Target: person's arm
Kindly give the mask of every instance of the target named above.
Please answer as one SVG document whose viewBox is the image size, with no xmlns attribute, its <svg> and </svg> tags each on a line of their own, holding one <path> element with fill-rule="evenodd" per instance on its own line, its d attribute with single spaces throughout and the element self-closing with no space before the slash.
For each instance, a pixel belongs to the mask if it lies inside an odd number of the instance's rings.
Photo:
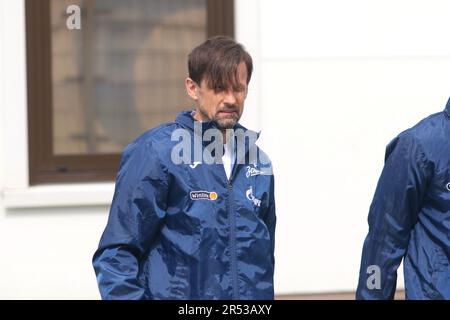
<svg viewBox="0 0 450 320">
<path fill-rule="evenodd" d="M 356 294 L 356 299 L 393 299 L 396 290 L 397 270 L 405 254 L 412 229 L 417 222 L 423 199 L 426 193 L 429 174 L 428 164 L 423 150 L 420 144 L 412 134 L 406 131 L 393 140 L 386 149 L 385 165 L 378 183 L 368 217 L 369 231 L 364 243 L 359 278 L 359 282 Z"/>
<path fill-rule="evenodd" d="M 130 145 L 124 152 L 117 177 L 115 191 L 107 225 L 103 234 L 98 248 L 93 257 L 93 265 L 96 273 L 98 284 L 102 299 L 145 299 L 150 298 L 141 285 L 138 278 L 141 258 L 147 250 L 165 215 L 168 186 L 167 174 L 157 157 L 156 152 L 147 141 Z"/>
<path fill-rule="evenodd" d="M 272 263 L 274 266 L 275 262 L 274 254 L 275 248 L 275 239 L 276 217 L 275 196 L 274 191 L 275 193 L 274 186 L 274 177 L 272 174 L 271 179 L 270 186 L 269 203 L 269 204 L 265 218 L 265 223 L 268 228 L 271 240 L 271 255 Z"/>
</svg>

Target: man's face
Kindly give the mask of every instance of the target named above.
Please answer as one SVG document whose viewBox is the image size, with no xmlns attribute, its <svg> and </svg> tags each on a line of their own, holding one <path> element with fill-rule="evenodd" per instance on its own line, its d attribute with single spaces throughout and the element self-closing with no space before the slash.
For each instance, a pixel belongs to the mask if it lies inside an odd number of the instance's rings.
<svg viewBox="0 0 450 320">
<path fill-rule="evenodd" d="M 235 87 L 226 88 L 217 92 L 208 87 L 207 80 L 203 79 L 199 87 L 191 78 L 186 79 L 186 86 L 188 94 L 195 100 L 197 110 L 194 119 L 201 121 L 213 121 L 217 123 L 218 128 L 223 130 L 233 128 L 235 124 L 239 121 L 243 112 L 244 102 L 247 96 L 248 89 L 247 84 L 247 69 L 245 63 L 241 62 L 238 66 L 237 70 L 238 86 L 234 88 Z"/>
</svg>

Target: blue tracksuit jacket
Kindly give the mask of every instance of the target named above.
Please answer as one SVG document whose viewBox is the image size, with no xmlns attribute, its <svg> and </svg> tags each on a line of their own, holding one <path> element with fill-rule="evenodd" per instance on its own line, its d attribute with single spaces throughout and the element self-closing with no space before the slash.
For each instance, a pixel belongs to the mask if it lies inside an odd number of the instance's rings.
<svg viewBox="0 0 450 320">
<path fill-rule="evenodd" d="M 184 129 L 194 137 L 194 121 L 190 111 L 179 113 L 175 122 L 162 125 L 145 133 L 125 149 L 117 176 L 115 192 L 110 211 L 108 223 L 93 258 L 93 262 L 102 299 L 273 299 L 275 208 L 273 175 L 264 173 L 270 172 L 271 166 L 267 161 L 252 163 L 245 161 L 235 165 L 229 181 L 222 163 L 208 164 L 174 164 L 170 154 L 178 141 L 172 141 L 172 133 L 178 129 Z M 251 149 L 261 152 L 255 144 L 247 141 L 244 154 L 248 156 Z M 216 125 L 212 122 L 204 122 L 201 126 L 202 134 Z M 206 148 L 207 142 L 202 142 L 202 148 Z M 235 126 L 247 132 L 243 126 Z"/>
<path fill-rule="evenodd" d="M 399 135 L 387 147 L 385 163 L 369 213 L 369 232 L 364 243 L 360 273 L 360 278 L 356 298 L 361 299 L 392 299 L 396 289 L 397 269 L 403 257 L 406 299 L 450 299 L 450 122 L 450 99 L 444 111 L 430 116 Z M 379 269 L 379 282 L 374 277 L 376 271 L 373 266 Z"/>
</svg>

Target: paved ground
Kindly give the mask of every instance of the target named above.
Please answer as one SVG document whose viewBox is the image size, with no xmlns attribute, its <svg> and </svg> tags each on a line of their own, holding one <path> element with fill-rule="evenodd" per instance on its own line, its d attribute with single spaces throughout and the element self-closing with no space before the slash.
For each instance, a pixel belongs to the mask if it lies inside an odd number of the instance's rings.
<svg viewBox="0 0 450 320">
<path fill-rule="evenodd" d="M 302 294 L 294 295 L 296 294 L 288 295 L 279 295 L 274 298 L 277 300 L 354 300 L 355 294 L 354 292 L 344 292 L 342 293 L 334 293 L 312 294 Z M 397 291 L 395 297 L 396 300 L 404 300 L 404 291 Z"/>
</svg>

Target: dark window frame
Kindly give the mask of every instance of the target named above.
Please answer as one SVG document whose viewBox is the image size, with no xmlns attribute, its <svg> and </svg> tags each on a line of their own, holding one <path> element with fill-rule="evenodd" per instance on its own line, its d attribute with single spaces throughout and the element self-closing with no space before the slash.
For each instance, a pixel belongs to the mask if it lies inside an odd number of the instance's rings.
<svg viewBox="0 0 450 320">
<path fill-rule="evenodd" d="M 51 35 L 50 6 L 50 0 L 26 0 L 26 27 L 27 65 L 28 122 L 29 172 L 29 185 L 55 183 L 114 181 L 120 158 L 120 153 L 114 154 L 72 155 L 57 156 L 53 154 L 52 91 Z M 207 0 L 207 36 L 220 35 L 234 36 L 234 0 Z"/>
</svg>

